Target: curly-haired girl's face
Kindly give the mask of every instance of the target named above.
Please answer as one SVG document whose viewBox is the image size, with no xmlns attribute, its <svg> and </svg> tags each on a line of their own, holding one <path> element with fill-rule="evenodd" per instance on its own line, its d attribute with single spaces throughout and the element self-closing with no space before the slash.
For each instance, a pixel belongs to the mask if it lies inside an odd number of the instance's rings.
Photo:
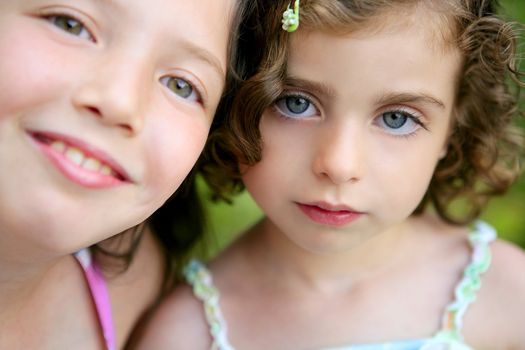
<svg viewBox="0 0 525 350">
<path fill-rule="evenodd" d="M 319 252 L 338 251 L 350 248 L 385 230 L 392 230 L 410 215 L 420 202 L 426 191 L 437 163 L 445 154 L 455 92 L 455 80 L 460 64 L 459 54 L 453 49 L 446 50 L 430 40 L 432 27 L 423 25 L 427 18 L 412 19 L 420 25 L 387 26 L 380 31 L 352 33 L 343 37 L 320 32 L 297 32 L 292 34 L 285 93 L 262 116 L 260 126 L 263 145 L 262 160 L 246 171 L 243 179 L 248 189 L 274 225 L 294 242 L 306 249 Z"/>
</svg>

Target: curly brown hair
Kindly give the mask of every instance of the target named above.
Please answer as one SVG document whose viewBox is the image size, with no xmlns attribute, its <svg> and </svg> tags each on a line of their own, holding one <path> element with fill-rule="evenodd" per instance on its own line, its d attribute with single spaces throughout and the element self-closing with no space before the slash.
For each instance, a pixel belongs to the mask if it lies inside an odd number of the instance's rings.
<svg viewBox="0 0 525 350">
<path fill-rule="evenodd" d="M 523 137 L 514 121 L 523 114 L 518 110 L 523 73 L 518 72 L 516 60 L 517 25 L 504 20 L 496 14 L 497 1 L 481 0 L 302 0 L 300 27 L 342 34 L 364 28 L 372 22 L 376 26 L 386 19 L 385 14 L 401 14 L 418 7 L 433 13 L 436 42 L 459 50 L 462 57 L 462 66 L 458 76 L 452 127 L 447 154 L 438 164 L 426 194 L 414 214 L 419 214 L 431 203 L 441 218 L 450 223 L 461 224 L 469 223 L 478 217 L 486 203 L 492 196 L 504 193 L 519 175 L 524 146 Z M 252 12 L 244 20 L 239 52 L 246 66 L 244 81 L 231 105 L 231 111 L 226 122 L 211 135 L 200 165 L 204 176 L 216 198 L 227 200 L 244 189 L 239 164 L 253 165 L 261 159 L 262 144 L 259 129 L 260 116 L 283 92 L 290 34 L 281 29 L 281 14 L 290 1 L 271 1 L 257 0 Z M 461 200 L 467 210 L 456 211 L 451 204 Z"/>
</svg>

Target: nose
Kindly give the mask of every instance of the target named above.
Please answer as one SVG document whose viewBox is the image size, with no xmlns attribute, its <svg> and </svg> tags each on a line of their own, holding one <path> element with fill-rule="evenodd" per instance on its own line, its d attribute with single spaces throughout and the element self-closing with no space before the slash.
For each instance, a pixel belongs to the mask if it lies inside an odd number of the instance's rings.
<svg viewBox="0 0 525 350">
<path fill-rule="evenodd" d="M 316 150 L 313 163 L 313 170 L 316 176 L 323 179 L 327 179 L 333 183 L 339 185 L 351 182 L 357 182 L 362 178 L 364 169 L 365 149 L 363 132 L 355 125 L 341 123 L 338 125 L 330 125 L 323 130 L 321 136 L 317 139 Z"/>
<path fill-rule="evenodd" d="M 91 70 L 87 79 L 79 85 L 73 94 L 73 103 L 76 109 L 86 112 L 89 116 L 93 116 L 106 126 L 115 127 L 121 130 L 125 134 L 129 136 L 139 133 L 143 126 L 144 120 L 143 115 L 148 95 L 148 74 L 145 61 L 132 60 L 121 56 L 117 56 L 111 60 L 105 60 Z"/>
</svg>

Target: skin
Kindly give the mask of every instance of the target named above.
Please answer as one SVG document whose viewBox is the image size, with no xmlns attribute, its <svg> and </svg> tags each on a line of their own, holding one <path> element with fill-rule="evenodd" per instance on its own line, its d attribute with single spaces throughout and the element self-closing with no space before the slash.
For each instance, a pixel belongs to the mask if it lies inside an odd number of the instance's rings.
<svg viewBox="0 0 525 350">
<path fill-rule="evenodd" d="M 282 98 L 263 114 L 260 125 L 263 144 L 262 161 L 251 167 L 244 167 L 244 184 L 267 216 L 210 264 L 214 282 L 221 294 L 221 308 L 228 325 L 228 339 L 238 349 L 311 349 L 352 344 L 385 342 L 429 337 L 439 329 L 444 308 L 451 300 L 452 292 L 470 258 L 466 228 L 449 226 L 431 214 L 415 217 L 410 215 L 423 197 L 438 161 L 445 155 L 454 106 L 455 82 L 461 60 L 457 50 L 444 48 L 433 40 L 430 14 L 417 12 L 401 23 L 392 21 L 374 32 L 368 28 L 343 36 L 301 29 L 291 38 L 286 96 L 290 94 L 308 98 L 313 103 L 299 113 L 292 113 Z M 525 278 L 512 273 L 511 265 L 525 266 L 524 254 L 508 244 L 497 242 L 492 245 L 494 262 L 483 279 L 483 289 L 465 319 L 464 333 L 468 342 L 477 349 L 508 349 L 524 347 L 523 333 L 515 323 L 523 324 L 524 302 L 517 297 L 525 290 Z M 211 341 L 201 305 L 188 286 L 181 286 L 164 302 L 152 323 L 142 348 L 169 349 L 184 344 L 191 349 L 209 349 Z M 319 204 L 350 208 L 360 213 L 358 220 L 342 225 L 315 222 L 301 211 L 298 204 Z M 385 112 L 401 111 L 418 117 L 423 126 L 409 121 L 400 128 L 386 127 Z M 482 315 L 493 314 L 504 327 Z"/>
<path fill-rule="evenodd" d="M 234 7 L 234 0 L 205 1 L 129 0 L 101 1 L 82 0 L 64 1 L 32 0 L 15 1 L 7 0 L 0 5 L 0 142 L 0 168 L 9 172 L 0 177 L 0 348 L 79 349 L 103 349 L 99 327 L 93 311 L 93 305 L 82 274 L 71 253 L 109 237 L 143 221 L 175 191 L 194 164 L 204 145 L 224 85 L 229 27 Z M 110 280 L 110 293 L 113 300 L 118 347 L 122 347 L 134 322 L 156 296 L 161 278 L 161 252 L 147 232 L 135 261 L 127 272 Z M 62 165 L 73 169 L 70 177 L 46 155 L 42 145 L 75 139 L 86 156 L 93 147 L 99 150 L 94 159 L 112 158 L 126 177 L 112 175 L 101 180 L 101 176 L 79 168 L 68 157 L 61 160 Z M 99 184 L 109 182 L 113 185 L 91 186 L 81 180 L 95 176 Z M 36 134 L 50 138 L 43 142 Z"/>
</svg>

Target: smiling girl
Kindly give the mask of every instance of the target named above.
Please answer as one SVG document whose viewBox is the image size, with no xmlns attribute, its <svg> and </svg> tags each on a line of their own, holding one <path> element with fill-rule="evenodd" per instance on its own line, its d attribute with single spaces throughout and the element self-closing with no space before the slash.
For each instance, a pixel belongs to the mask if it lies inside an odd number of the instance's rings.
<svg viewBox="0 0 525 350">
<path fill-rule="evenodd" d="M 525 273 L 525 255 L 518 247 L 496 240 L 494 228 L 476 219 L 488 198 L 504 192 L 516 177 L 523 140 L 511 124 L 516 115 L 516 97 L 511 78 L 520 77 L 514 64 L 515 34 L 511 25 L 496 16 L 493 1 L 303 0 L 291 10 L 287 1 L 257 1 L 257 10 L 247 20 L 248 34 L 242 48 L 253 74 L 240 88 L 228 123 L 211 139 L 207 177 L 219 196 L 245 186 L 266 216 L 207 266 L 195 261 L 186 268 L 188 285 L 179 287 L 165 302 L 150 326 L 143 348 L 236 349 L 525 349 Z M 451 206 L 457 198 L 466 204 L 463 212 Z"/>
<path fill-rule="evenodd" d="M 192 168 L 203 147 L 224 88 L 230 48 L 230 32 L 241 6 L 234 0 L 196 1 L 84 0 L 53 1 L 43 0 L 5 0 L 0 5 L 0 349 L 121 349 L 138 317 L 157 299 L 163 279 L 162 245 L 148 228 L 144 234 L 128 229 L 144 221 L 172 195 Z M 132 263 L 126 271 L 105 281 L 102 269 L 106 261 L 103 252 L 122 254 L 120 245 L 107 242 L 93 248 L 98 254 L 84 248 L 124 231 L 120 238 L 136 245 Z"/>
</svg>

